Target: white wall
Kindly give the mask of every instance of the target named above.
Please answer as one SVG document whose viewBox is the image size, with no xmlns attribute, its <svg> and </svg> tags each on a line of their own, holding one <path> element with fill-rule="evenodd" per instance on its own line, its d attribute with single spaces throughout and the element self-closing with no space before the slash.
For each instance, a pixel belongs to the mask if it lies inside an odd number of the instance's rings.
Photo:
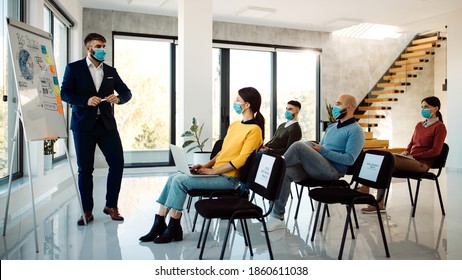
<svg viewBox="0 0 462 280">
<path fill-rule="evenodd" d="M 462 172 L 462 146 L 461 144 L 462 134 L 462 73 L 461 66 L 462 68 L 462 9 L 451 15 L 448 19 L 448 27 L 447 60 L 448 80 L 447 103 L 447 120 L 448 136 L 447 141 L 450 147 L 450 152 L 447 164 L 449 168 Z"/>
</svg>

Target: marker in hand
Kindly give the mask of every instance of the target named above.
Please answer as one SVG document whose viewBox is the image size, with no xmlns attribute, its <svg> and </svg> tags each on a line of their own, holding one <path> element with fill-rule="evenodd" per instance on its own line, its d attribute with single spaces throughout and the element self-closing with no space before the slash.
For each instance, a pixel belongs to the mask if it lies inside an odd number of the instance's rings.
<svg viewBox="0 0 462 280">
<path fill-rule="evenodd" d="M 102 98 L 104 99 L 101 99 L 101 102 L 106 101 L 108 100 L 106 98 Z"/>
</svg>

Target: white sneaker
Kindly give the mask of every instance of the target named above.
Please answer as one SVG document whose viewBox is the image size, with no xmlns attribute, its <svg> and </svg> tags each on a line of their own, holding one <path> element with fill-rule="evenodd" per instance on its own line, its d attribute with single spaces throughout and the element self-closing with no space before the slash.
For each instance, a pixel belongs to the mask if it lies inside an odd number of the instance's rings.
<svg viewBox="0 0 462 280">
<path fill-rule="evenodd" d="M 285 229 L 286 227 L 284 220 L 270 216 L 270 217 L 267 223 L 266 222 L 267 231 L 270 232 L 280 229 Z M 261 229 L 262 232 L 264 232 L 263 226 Z"/>
</svg>

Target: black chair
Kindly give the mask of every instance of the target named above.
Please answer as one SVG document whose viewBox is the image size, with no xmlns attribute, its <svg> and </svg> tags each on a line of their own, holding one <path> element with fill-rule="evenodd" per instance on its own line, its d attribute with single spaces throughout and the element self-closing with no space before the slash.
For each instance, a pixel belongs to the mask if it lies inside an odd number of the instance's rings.
<svg viewBox="0 0 462 280">
<path fill-rule="evenodd" d="M 213 194 L 215 197 L 222 196 L 237 196 L 248 195 L 248 192 L 244 186 L 243 186 L 247 181 L 251 166 L 256 155 L 256 150 L 247 158 L 246 162 L 240 171 L 240 178 L 239 176 L 240 185 L 237 189 L 233 190 L 229 190 L 217 192 L 217 190 L 209 189 L 196 189 L 188 190 L 187 192 L 189 196 L 188 207 L 188 213 L 191 201 L 194 197 L 198 197 L 199 201 L 200 199 L 209 197 Z M 194 232 L 195 230 L 195 226 L 197 221 L 198 213 L 196 212 L 194 217 L 192 229 L 191 231 Z M 220 147 L 221 150 L 221 144 Z"/>
<path fill-rule="evenodd" d="M 328 187 L 332 186 L 337 187 L 341 186 L 345 187 L 349 187 L 354 181 L 347 182 L 343 179 L 337 180 L 322 180 L 306 179 L 295 183 L 298 201 L 295 214 L 294 219 L 297 219 L 304 187 L 308 189 L 308 197 L 309 195 L 309 191 L 314 188 L 321 187 Z M 346 175 L 353 175 L 353 172 L 357 163 L 357 159 L 354 164 L 348 168 Z M 314 207 L 311 197 L 310 199 L 310 203 L 312 211 L 314 211 Z M 326 208 L 327 215 L 329 216 L 328 208 Z M 298 191 L 298 186 L 300 186 L 300 191 Z"/>
<path fill-rule="evenodd" d="M 390 257 L 382 220 L 378 204 L 374 196 L 370 194 L 362 193 L 356 190 L 359 184 L 367 185 L 373 188 L 387 190 L 391 181 L 394 164 L 394 159 L 392 154 L 386 151 L 372 150 L 368 150 L 361 154 L 358 159 L 352 178 L 352 180 L 355 184 L 354 189 L 341 187 L 315 188 L 310 191 L 310 197 L 314 200 L 319 202 L 312 233 L 311 241 L 314 240 L 315 233 L 320 211 L 321 203 L 330 204 L 341 204 L 346 205 L 347 212 L 338 260 L 342 259 L 342 256 L 348 227 L 350 226 L 353 240 L 355 238 L 351 220 L 351 212 L 354 208 L 355 204 L 368 204 L 376 206 L 378 220 L 387 257 Z"/>
<path fill-rule="evenodd" d="M 442 215 L 446 215 L 445 214 L 441 192 L 438 179 L 442 171 L 445 166 L 449 151 L 449 147 L 448 144 L 444 143 L 442 150 L 439 156 L 434 159 L 431 169 L 435 169 L 436 173 L 429 171 L 424 173 L 420 173 L 400 171 L 395 171 L 392 176 L 395 178 L 403 178 L 407 179 L 408 188 L 411 201 L 411 206 L 413 206 L 412 213 L 412 217 L 415 217 L 418 196 L 422 179 L 432 180 L 435 181 L 441 209 Z M 417 181 L 415 197 L 413 197 L 410 180 L 412 179 Z M 388 191 L 385 200 L 386 202 L 388 198 Z"/>
<path fill-rule="evenodd" d="M 234 220 L 240 220 L 243 230 L 244 240 L 250 251 L 252 257 L 253 253 L 246 219 L 256 219 L 262 223 L 269 252 L 270 259 L 274 259 L 268 234 L 265 219 L 272 211 L 274 200 L 276 200 L 279 194 L 285 172 L 285 161 L 283 157 L 279 155 L 264 153 L 259 152 L 256 156 L 255 160 L 252 166 L 247 183 L 248 187 L 255 194 L 260 196 L 271 203 L 266 212 L 259 206 L 254 203 L 246 197 L 224 197 L 204 199 L 200 200 L 195 203 L 196 210 L 204 219 L 201 235 L 199 243 L 203 237 L 199 259 L 202 259 L 203 254 L 212 219 L 224 219 L 228 220 L 227 228 L 223 243 L 220 259 L 223 259 L 231 225 L 234 223 Z M 207 220 L 207 225 L 204 231 L 204 229 Z"/>
<path fill-rule="evenodd" d="M 187 208 L 186 206 L 188 214 L 189 212 L 193 197 L 196 197 L 207 196 L 211 193 L 205 193 L 203 196 L 200 192 L 196 191 L 188 191 L 189 199 L 188 197 Z M 221 149 L 223 144 L 223 140 L 221 139 L 220 139 L 216 141 L 213 147 L 211 152 L 210 159 L 211 160 L 216 156 Z M 194 232 L 194 228 L 193 226 L 193 230 Z"/>
</svg>

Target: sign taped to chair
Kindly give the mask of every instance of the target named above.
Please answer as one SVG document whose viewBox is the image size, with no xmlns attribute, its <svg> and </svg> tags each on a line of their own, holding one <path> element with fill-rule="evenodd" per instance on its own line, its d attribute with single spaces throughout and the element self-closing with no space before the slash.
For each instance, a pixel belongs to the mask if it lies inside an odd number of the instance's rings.
<svg viewBox="0 0 462 280">
<path fill-rule="evenodd" d="M 258 167 L 257 173 L 255 178 L 255 182 L 264 187 L 267 188 L 271 174 L 272 169 L 276 158 L 263 154 Z"/>
<path fill-rule="evenodd" d="M 365 156 L 359 175 L 360 178 L 368 180 L 374 182 L 376 182 L 384 157 L 383 155 L 379 155 L 371 154 L 366 153 Z"/>
</svg>

